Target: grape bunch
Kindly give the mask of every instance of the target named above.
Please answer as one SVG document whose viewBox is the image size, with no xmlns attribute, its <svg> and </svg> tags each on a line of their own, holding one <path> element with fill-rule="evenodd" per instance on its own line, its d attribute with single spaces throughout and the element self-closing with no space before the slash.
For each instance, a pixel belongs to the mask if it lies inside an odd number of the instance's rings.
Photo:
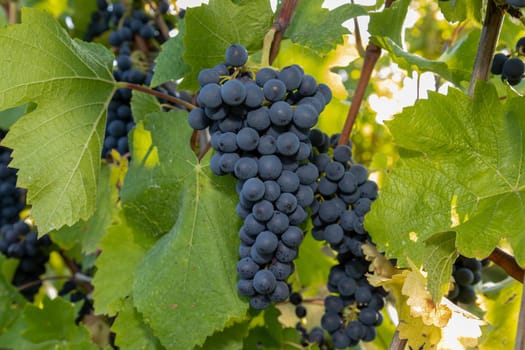
<svg viewBox="0 0 525 350">
<path fill-rule="evenodd" d="M 23 190 L 16 187 L 17 177 L 17 170 L 9 167 L 8 165 L 11 159 L 11 149 L 1 146 L 0 147 L 0 227 L 6 224 L 12 224 L 19 220 L 19 214 L 25 206 L 25 194 Z M 0 141 L 5 137 L 6 132 L 0 129 Z"/>
<path fill-rule="evenodd" d="M 448 293 L 447 298 L 454 302 L 458 302 L 466 304 L 472 304 L 476 299 L 476 292 L 474 286 L 481 281 L 481 270 L 484 262 L 474 258 L 467 258 L 460 255 L 453 264 L 453 289 Z"/>
<path fill-rule="evenodd" d="M 522 81 L 523 75 L 525 72 L 525 65 L 521 58 L 517 57 L 512 57 L 503 53 L 498 53 L 494 55 L 491 67 L 491 73 L 497 75 L 501 75 L 501 79 L 507 81 L 509 85 L 513 86 L 518 84 Z M 517 41 L 516 46 L 516 51 L 518 55 L 525 55 L 525 37 L 522 37 Z"/>
<path fill-rule="evenodd" d="M 12 281 L 13 285 L 18 287 L 31 282 L 38 281 L 40 275 L 45 272 L 45 264 L 49 258 L 49 253 L 47 248 L 52 244 L 48 234 L 38 239 L 36 231 L 24 221 L 18 221 L 13 224 L 9 224 L 5 225 L 0 228 L 0 252 L 8 257 L 19 259 L 20 261 Z M 21 293 L 29 300 L 33 300 L 33 296 L 37 293 L 42 283 L 37 283 L 21 290 Z"/>
<path fill-rule="evenodd" d="M 244 66 L 248 58 L 247 50 L 238 43 L 226 48 L 225 62 L 201 71 L 198 76 L 200 90 L 197 98 L 198 106 L 189 113 L 188 121 L 192 128 L 198 130 L 209 128 L 212 146 L 216 151 L 210 162 L 211 171 L 217 175 L 232 174 L 237 180 L 237 191 L 240 197 L 236 213 L 245 221 L 239 232 L 240 243 L 239 250 L 240 260 L 237 265 L 239 294 L 250 298 L 250 305 L 255 309 L 265 309 L 273 302 L 284 302 L 290 294 L 286 280 L 294 270 L 293 261 L 297 256 L 304 234 L 300 226 L 308 217 L 307 209 L 314 199 L 314 188 L 318 175 L 317 168 L 308 161 L 312 150 L 309 138 L 309 131 L 317 122 L 320 113 L 331 99 L 331 91 L 326 85 L 320 84 L 297 65 L 288 66 L 279 71 L 269 68 L 262 68 L 255 75 Z"/>
<path fill-rule="evenodd" d="M 330 138 L 319 130 L 311 130 L 310 139 L 315 151 L 312 160 L 319 172 L 320 176 L 315 194 L 316 198 L 312 204 L 312 234 L 315 239 L 327 242 L 337 254 L 338 264 L 332 267 L 329 274 L 328 289 L 332 294 L 325 299 L 325 313 L 321 320 L 322 327 L 331 334 L 333 344 L 337 349 L 355 345 L 361 340 L 372 341 L 376 335 L 375 327 L 382 323 L 382 315 L 380 311 L 383 307 L 386 293 L 383 288 L 371 286 L 365 275 L 369 269 L 370 262 L 365 259 L 362 248 L 365 243 L 373 244 L 371 238 L 363 227 L 364 218 L 378 194 L 378 188 L 375 182 L 368 180 L 368 171 L 363 165 L 354 164 L 350 145 L 337 145 L 338 135 Z"/>
</svg>

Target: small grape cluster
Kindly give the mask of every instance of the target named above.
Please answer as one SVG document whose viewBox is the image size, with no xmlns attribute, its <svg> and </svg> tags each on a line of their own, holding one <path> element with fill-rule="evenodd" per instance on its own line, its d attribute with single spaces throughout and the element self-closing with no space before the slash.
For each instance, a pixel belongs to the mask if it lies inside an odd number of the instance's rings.
<svg viewBox="0 0 525 350">
<path fill-rule="evenodd" d="M 338 134 L 330 138 L 319 130 L 311 130 L 310 139 L 316 151 L 312 161 L 318 169 L 320 176 L 316 192 L 316 197 L 312 205 L 312 234 L 315 239 L 326 241 L 337 254 L 338 265 L 332 267 L 329 274 L 328 289 L 333 294 L 325 298 L 325 313 L 321 320 L 322 327 L 331 334 L 333 344 L 337 349 L 355 345 L 361 340 L 372 341 L 376 335 L 375 327 L 382 323 L 382 315 L 380 311 L 384 305 L 385 290 L 371 285 L 365 275 L 369 269 L 370 262 L 365 259 L 362 247 L 365 243 L 373 244 L 371 238 L 363 227 L 364 216 L 370 209 L 372 201 L 377 198 L 378 190 L 376 183 L 368 179 L 368 171 L 363 165 L 354 164 L 350 145 L 338 145 Z"/>
<path fill-rule="evenodd" d="M 260 69 L 255 75 L 244 66 L 248 58 L 248 51 L 239 43 L 226 48 L 225 62 L 201 71 L 197 77 L 201 87 L 197 99 L 199 107 L 192 110 L 188 118 L 190 126 L 198 131 L 209 127 L 212 147 L 216 150 L 210 161 L 211 170 L 217 175 L 232 174 L 237 180 L 239 199 L 237 214 L 245 221 L 239 232 L 240 243 L 239 250 L 240 260 L 237 265 L 239 294 L 250 298 L 250 305 L 255 309 L 265 309 L 273 302 L 285 302 L 290 292 L 286 280 L 294 270 L 293 260 L 298 256 L 298 248 L 305 236 L 300 226 L 308 217 L 307 209 L 315 197 L 313 191 L 318 175 L 316 167 L 308 161 L 312 150 L 308 135 L 310 130 L 317 122 L 320 113 L 331 99 L 331 91 L 326 85 L 320 84 L 297 65 L 288 66 L 279 71 L 269 68 Z"/>
<path fill-rule="evenodd" d="M 6 224 L 12 224 L 19 220 L 19 214 L 25 207 L 25 191 L 16 187 L 17 177 L 17 170 L 7 166 L 11 160 L 11 154 L 12 150 L 6 147 L 0 146 L 0 227 Z M 0 129 L 0 141 L 5 137 L 6 132 Z"/>
<path fill-rule="evenodd" d="M 326 348 L 325 332 L 322 327 L 317 326 L 312 328 L 309 332 L 300 321 L 296 325 L 296 330 L 300 333 L 301 337 L 301 343 L 304 347 L 308 347 L 310 343 L 311 344 L 315 343 L 322 349 Z M 299 319 L 303 319 L 307 314 L 307 310 L 302 304 L 303 299 L 301 294 L 298 292 L 292 292 L 289 299 L 291 304 L 295 305 L 295 314 Z"/>
<path fill-rule="evenodd" d="M 453 289 L 449 291 L 447 298 L 454 302 L 458 302 L 466 304 L 472 304 L 476 299 L 476 292 L 474 286 L 481 281 L 481 270 L 483 266 L 483 262 L 475 258 L 467 258 L 460 255 L 453 264 L 453 273 L 452 275 L 454 280 Z"/>
<path fill-rule="evenodd" d="M 509 85 L 513 86 L 518 84 L 522 81 L 523 75 L 525 72 L 525 65 L 521 58 L 517 57 L 512 57 L 503 53 L 497 53 L 494 57 L 492 63 L 491 69 L 491 73 L 497 75 L 501 75 L 501 79 L 507 81 Z M 525 55 L 525 37 L 522 37 L 517 41 L 516 46 L 516 51 L 518 55 Z"/>
<path fill-rule="evenodd" d="M 0 252 L 8 257 L 19 259 L 20 261 L 12 281 L 13 285 L 18 287 L 31 282 L 38 281 L 40 275 L 45 272 L 45 264 L 49 258 L 49 253 L 47 248 L 52 244 L 48 234 L 38 239 L 36 231 L 24 221 L 18 221 L 13 224 L 8 224 L 1 227 L 0 232 Z M 21 290 L 21 292 L 28 300 L 32 300 L 42 283 L 37 283 Z"/>
<path fill-rule="evenodd" d="M 58 295 L 64 298 L 68 296 L 70 301 L 73 303 L 82 302 L 82 305 L 74 322 L 78 324 L 86 315 L 92 314 L 94 310 L 93 301 L 86 292 L 82 290 L 77 281 L 73 280 L 67 280 L 64 284 L 60 290 L 59 289 Z"/>
</svg>

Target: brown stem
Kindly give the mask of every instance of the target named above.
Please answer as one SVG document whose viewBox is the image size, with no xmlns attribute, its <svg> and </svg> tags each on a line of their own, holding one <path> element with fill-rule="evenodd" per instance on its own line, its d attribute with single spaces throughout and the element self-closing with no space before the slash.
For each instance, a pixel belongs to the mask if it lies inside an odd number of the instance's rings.
<svg viewBox="0 0 525 350">
<path fill-rule="evenodd" d="M 379 58 L 382 50 L 376 45 L 371 43 L 367 46 L 363 65 L 356 89 L 347 116 L 341 135 L 339 142 L 339 145 L 344 145 L 348 143 L 350 135 L 362 102 L 372 73 L 375 65 Z"/>
<path fill-rule="evenodd" d="M 407 343 L 407 339 L 400 339 L 399 335 L 399 331 L 396 330 L 393 337 L 390 345 L 388 349 L 389 350 L 403 350 L 405 347 Z"/>
<path fill-rule="evenodd" d="M 134 37 L 134 41 L 136 45 L 139 49 L 141 51 L 145 54 L 147 55 L 149 52 L 149 48 L 147 43 L 145 39 L 142 37 L 138 35 L 135 35 Z"/>
<path fill-rule="evenodd" d="M 365 50 L 363 46 L 358 19 L 356 16 L 353 20 L 354 24 L 354 34 L 356 43 L 356 47 L 360 56 L 363 57 L 365 54 Z M 351 0 L 351 3 L 354 4 L 354 0 Z"/>
<path fill-rule="evenodd" d="M 364 62 L 352 102 L 339 140 L 339 145 L 344 145 L 348 143 L 350 135 L 366 91 L 371 75 L 381 53 L 381 48 L 373 43 L 369 43 L 366 49 L 365 54 Z M 394 0 L 387 0 L 385 3 L 385 8 L 389 8 Z"/>
<path fill-rule="evenodd" d="M 481 80 L 485 81 L 488 79 L 492 60 L 502 26 L 504 15 L 504 10 L 498 7 L 494 1 L 495 0 L 489 0 L 487 6 L 486 14 L 484 20 L 476 57 L 468 92 L 469 96 L 473 96 L 476 81 Z"/>
<path fill-rule="evenodd" d="M 71 271 L 73 276 L 70 279 L 75 280 L 74 275 L 81 272 L 76 263 L 71 259 L 65 255 L 63 251 L 60 251 L 60 254 L 63 260 L 68 267 L 70 271 Z M 77 283 L 83 287 L 89 293 L 93 291 L 94 287 L 89 283 L 85 281 L 77 281 Z"/>
<path fill-rule="evenodd" d="M 196 106 L 192 104 L 180 99 L 164 93 L 142 86 L 130 83 L 123 82 L 118 84 L 120 86 L 152 95 L 182 106 L 189 110 L 193 110 Z"/>
<path fill-rule="evenodd" d="M 16 1 L 10 1 L 8 4 L 8 23 L 13 24 L 17 23 L 18 6 Z"/>
<path fill-rule="evenodd" d="M 519 266 L 514 257 L 499 248 L 495 248 L 493 252 L 488 257 L 491 261 L 498 265 L 508 274 L 519 282 L 523 282 L 525 275 L 525 269 Z"/>
<path fill-rule="evenodd" d="M 63 275 L 61 276 L 50 276 L 28 282 L 19 286 L 17 286 L 17 291 L 22 291 L 26 289 L 40 284 L 44 281 L 67 279 L 68 280 L 75 280 L 75 279 L 73 275 Z"/>
<path fill-rule="evenodd" d="M 525 278 L 523 281 L 522 279 L 523 286 L 521 298 L 520 313 L 519 311 L 518 326 L 517 333 L 515 341 L 515 350 L 521 350 L 525 349 Z"/>
<path fill-rule="evenodd" d="M 274 38 L 271 46 L 270 53 L 269 63 L 272 64 L 278 54 L 280 48 L 280 44 L 283 38 L 285 32 L 292 18 L 296 8 L 299 0 L 284 0 L 276 20 L 273 25 L 275 32 Z"/>
</svg>

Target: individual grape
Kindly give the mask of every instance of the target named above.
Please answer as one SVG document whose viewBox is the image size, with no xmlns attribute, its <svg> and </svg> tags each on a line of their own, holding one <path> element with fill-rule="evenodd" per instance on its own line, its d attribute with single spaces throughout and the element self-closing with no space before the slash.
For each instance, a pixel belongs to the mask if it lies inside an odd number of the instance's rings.
<svg viewBox="0 0 525 350">
<path fill-rule="evenodd" d="M 238 147 L 243 151 L 252 151 L 256 149 L 258 145 L 259 141 L 259 136 L 258 132 L 253 128 L 243 128 L 237 133 L 236 140 Z"/>
<path fill-rule="evenodd" d="M 265 131 L 271 124 L 268 108 L 263 106 L 257 109 L 248 112 L 246 121 L 248 126 L 256 130 L 261 131 Z M 263 135 L 266 136 L 272 136 L 270 135 Z"/>
<path fill-rule="evenodd" d="M 242 259 L 238 261 L 237 266 L 237 270 L 238 274 L 241 278 L 242 279 L 252 279 L 259 270 L 259 265 L 256 264 L 251 258 L 247 257 Z"/>
<path fill-rule="evenodd" d="M 307 129 L 312 128 L 316 123 L 317 125 L 319 115 L 316 109 L 312 106 L 308 104 L 303 104 L 297 106 L 293 113 L 293 122 L 297 127 Z"/>
<path fill-rule="evenodd" d="M 246 85 L 246 97 L 244 103 L 247 107 L 252 108 L 257 108 L 261 106 L 263 104 L 264 100 L 264 94 L 261 88 L 256 85 L 256 84 L 251 83 Z"/>
<path fill-rule="evenodd" d="M 293 194 L 286 192 L 282 193 L 275 203 L 278 210 L 286 214 L 290 214 L 296 209 L 297 205 L 297 198 Z"/>
<path fill-rule="evenodd" d="M 310 186 L 303 185 L 299 185 L 299 189 L 295 193 L 295 197 L 296 195 L 298 205 L 304 208 L 305 208 L 309 207 L 312 203 L 314 199 L 314 192 Z"/>
<path fill-rule="evenodd" d="M 303 299 L 301 294 L 297 292 L 292 292 L 290 296 L 290 301 L 292 304 L 297 306 L 298 305 L 302 303 Z"/>
<path fill-rule="evenodd" d="M 258 162 L 258 166 L 259 176 L 264 180 L 273 180 L 278 178 L 282 171 L 282 164 L 280 160 L 277 156 L 273 155 L 264 155 L 259 158 Z"/>
<path fill-rule="evenodd" d="M 354 294 L 355 300 L 359 303 L 367 303 L 371 300 L 372 296 L 372 292 L 368 286 L 364 285 L 357 288 Z"/>
<path fill-rule="evenodd" d="M 353 174 L 355 178 L 358 185 L 363 185 L 361 184 L 365 183 L 368 178 L 368 173 L 367 169 L 363 166 L 359 164 L 354 164 L 356 165 L 351 166 L 349 171 Z"/>
<path fill-rule="evenodd" d="M 343 240 L 344 236 L 344 232 L 341 226 L 337 224 L 330 224 L 325 227 L 324 234 L 324 239 L 329 243 L 334 245 L 338 244 Z"/>
<path fill-rule="evenodd" d="M 328 312 L 337 313 L 341 312 L 344 306 L 343 301 L 340 297 L 331 295 L 327 297 L 326 297 L 324 301 L 325 309 Z"/>
<path fill-rule="evenodd" d="M 255 289 L 253 287 L 253 280 L 249 279 L 240 279 L 237 284 L 237 290 L 239 294 L 239 295 L 243 296 L 248 297 L 254 296 L 256 293 Z"/>
<path fill-rule="evenodd" d="M 275 234 L 269 231 L 264 231 L 257 235 L 255 242 L 254 247 L 260 254 L 270 254 L 274 252 L 277 248 L 279 240 Z"/>
<path fill-rule="evenodd" d="M 326 312 L 323 316 L 321 320 L 321 324 L 324 329 L 329 332 L 332 333 L 339 329 L 342 325 L 342 321 L 340 317 L 337 313 L 331 312 Z"/>
<path fill-rule="evenodd" d="M 277 281 L 273 273 L 268 270 L 264 269 L 258 271 L 253 278 L 253 286 L 256 291 L 261 294 L 269 294 L 276 288 Z"/>
<path fill-rule="evenodd" d="M 345 172 L 343 176 L 339 181 L 337 184 L 339 190 L 344 193 L 346 194 L 350 194 L 355 192 L 356 191 L 358 186 L 357 181 L 354 175 L 350 172 Z M 373 183 L 372 181 L 369 182 Z"/>
<path fill-rule="evenodd" d="M 326 84 L 322 83 L 318 85 L 319 92 L 321 93 L 324 98 L 324 103 L 325 105 L 329 103 L 331 103 L 330 102 L 332 98 L 332 93 L 330 88 Z"/>
<path fill-rule="evenodd" d="M 282 234 L 281 239 L 284 244 L 290 248 L 298 248 L 302 242 L 304 235 L 302 231 L 296 226 L 291 226 Z"/>
<path fill-rule="evenodd" d="M 348 347 L 350 344 L 350 339 L 346 333 L 343 329 L 339 329 L 333 333 L 332 336 L 332 340 L 335 347 L 341 349 Z"/>
<path fill-rule="evenodd" d="M 208 84 L 201 88 L 197 100 L 201 107 L 216 108 L 222 104 L 221 89 L 220 85 L 211 83 L 213 84 Z"/>
<path fill-rule="evenodd" d="M 281 241 L 278 245 L 275 255 L 276 259 L 281 262 L 286 263 L 292 262 L 297 257 L 298 253 L 297 249 L 288 247 Z"/>
<path fill-rule="evenodd" d="M 502 53 L 497 53 L 499 54 L 494 55 L 491 68 L 491 73 L 497 75 L 501 75 L 503 71 L 503 67 L 504 63 L 508 60 L 508 56 Z"/>
<path fill-rule="evenodd" d="M 377 311 L 368 307 L 367 307 L 360 309 L 359 316 L 359 321 L 365 325 L 368 326 L 373 326 L 377 320 Z"/>
<path fill-rule="evenodd" d="M 306 308 L 302 305 L 297 305 L 295 309 L 295 313 L 298 318 L 302 318 L 306 317 L 307 312 Z"/>
<path fill-rule="evenodd" d="M 293 193 L 299 188 L 300 182 L 298 175 L 292 171 L 288 170 L 283 170 L 277 180 L 277 182 L 280 186 L 281 192 L 286 192 Z"/>
<path fill-rule="evenodd" d="M 283 68 L 277 75 L 278 79 L 284 83 L 287 90 L 290 91 L 297 89 L 300 85 L 303 77 L 303 73 L 297 65 L 292 65 Z"/>
<path fill-rule="evenodd" d="M 231 79 L 233 80 L 229 80 L 220 87 L 220 95 L 223 101 L 227 104 L 231 106 L 237 106 L 243 103 L 246 97 L 246 89 L 244 84 L 240 81 L 236 79 Z"/>
<path fill-rule="evenodd" d="M 274 302 L 282 302 L 286 300 L 289 296 L 289 288 L 287 284 L 285 282 L 281 281 L 277 281 L 276 284 L 274 291 L 269 295 L 270 300 Z"/>
<path fill-rule="evenodd" d="M 256 83 L 259 87 L 263 87 L 264 85 L 268 80 L 277 78 L 277 74 L 273 69 L 269 68 L 261 68 L 256 74 Z"/>
<path fill-rule="evenodd" d="M 272 203 L 271 202 L 266 200 L 262 200 L 254 205 L 253 208 L 252 212 L 255 218 L 259 221 L 264 222 L 270 220 L 273 215 L 274 211 L 274 207 Z"/>
<path fill-rule="evenodd" d="M 286 132 L 281 134 L 277 137 L 276 143 L 277 149 L 279 153 L 285 156 L 290 156 L 294 154 L 299 150 L 300 142 L 297 136 L 290 132 Z"/>
<path fill-rule="evenodd" d="M 202 130 L 206 128 L 210 125 L 210 121 L 209 120 L 204 112 L 204 110 L 200 108 L 196 108 L 192 110 L 191 110 L 189 114 L 188 115 L 188 121 L 190 126 L 194 129 L 198 130 Z"/>
<path fill-rule="evenodd" d="M 206 68 L 199 72 L 197 80 L 198 80 L 200 86 L 202 87 L 208 84 L 218 84 L 220 80 L 220 76 L 218 71 L 216 69 L 210 68 Z"/>
<path fill-rule="evenodd" d="M 260 265 L 264 265 L 269 264 L 273 257 L 272 253 L 267 254 L 263 254 L 259 252 L 259 251 L 255 249 L 251 249 L 250 252 L 250 258 L 252 258 L 256 263 Z"/>
<path fill-rule="evenodd" d="M 269 79 L 264 83 L 263 88 L 263 92 L 266 99 L 271 102 L 275 102 L 283 100 L 285 96 L 286 92 L 286 88 L 285 84 L 281 81 L 277 79 Z"/>
<path fill-rule="evenodd" d="M 468 286 L 461 286 L 463 287 L 459 289 L 458 297 L 457 295 L 457 301 L 466 304 L 473 304 L 476 300 L 476 293 L 474 287 L 470 285 L 466 285 Z"/>
<path fill-rule="evenodd" d="M 248 57 L 248 53 L 246 49 L 242 45 L 238 44 L 233 44 L 226 49 L 225 56 L 225 63 L 227 66 L 240 67 L 244 65 L 247 61 Z"/>
<path fill-rule="evenodd" d="M 502 77 L 510 81 L 510 80 L 514 81 L 517 80 L 521 81 L 522 76 L 525 71 L 525 65 L 521 59 L 514 57 L 515 58 L 510 58 L 503 63 L 502 73 Z M 510 85 L 515 85 L 514 83 Z"/>
<path fill-rule="evenodd" d="M 344 277 L 337 283 L 337 287 L 339 292 L 342 296 L 350 296 L 354 294 L 357 288 L 357 285 L 354 279 L 346 277 Z"/>
<path fill-rule="evenodd" d="M 287 215 L 279 211 L 275 211 L 274 214 L 270 220 L 266 223 L 266 227 L 272 232 L 273 232 L 278 235 L 282 234 L 284 232 L 288 229 L 289 225 L 289 219 Z"/>
<path fill-rule="evenodd" d="M 269 109 L 269 113 L 270 119 L 273 125 L 280 126 L 285 126 L 289 124 L 292 120 L 292 115 L 293 113 L 290 105 L 283 101 L 278 101 L 274 103 Z"/>
<path fill-rule="evenodd" d="M 234 171 L 234 167 L 237 162 L 240 158 L 238 154 L 236 153 L 224 153 L 220 158 L 219 163 L 220 169 L 222 173 L 221 174 L 214 172 L 215 174 L 220 175 L 223 173 L 233 173 Z"/>
<path fill-rule="evenodd" d="M 525 55 L 525 37 L 521 37 L 516 43 L 516 52 L 520 55 Z"/>
<path fill-rule="evenodd" d="M 269 270 L 273 273 L 277 280 L 285 281 L 293 272 L 294 271 L 294 267 L 293 263 L 283 263 L 277 260 L 272 262 L 269 266 Z"/>
<path fill-rule="evenodd" d="M 257 151 L 262 155 L 271 155 L 275 153 L 277 149 L 276 145 L 276 141 L 274 137 L 270 135 L 264 135 L 259 139 L 259 143 L 257 147 Z"/>
<path fill-rule="evenodd" d="M 265 190 L 264 195 L 264 199 L 268 200 L 268 201 L 272 202 L 276 201 L 279 197 L 281 193 L 281 189 L 279 185 L 276 181 L 268 180 L 264 182 Z"/>
<path fill-rule="evenodd" d="M 314 77 L 308 74 L 304 74 L 301 80 L 301 81 L 298 92 L 303 96 L 310 96 L 314 94 L 315 94 L 317 87 L 317 82 Z"/>
<path fill-rule="evenodd" d="M 258 310 L 262 310 L 268 308 L 270 304 L 270 300 L 268 296 L 260 294 L 256 294 L 256 295 L 250 298 L 250 306 L 255 309 Z"/>
<path fill-rule="evenodd" d="M 246 157 L 242 157 L 237 160 L 234 166 L 234 173 L 237 178 L 242 180 L 246 180 L 252 178 L 256 176 L 258 171 L 258 165 L 256 160 L 252 158 Z"/>
</svg>

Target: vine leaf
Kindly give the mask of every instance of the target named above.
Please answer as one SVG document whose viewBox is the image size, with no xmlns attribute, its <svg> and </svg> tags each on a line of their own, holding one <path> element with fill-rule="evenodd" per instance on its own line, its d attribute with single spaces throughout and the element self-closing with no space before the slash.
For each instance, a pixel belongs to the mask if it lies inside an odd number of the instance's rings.
<svg viewBox="0 0 525 350">
<path fill-rule="evenodd" d="M 437 303 L 440 302 L 441 296 L 448 293 L 454 263 L 459 255 L 455 250 L 455 244 L 456 236 L 454 232 L 445 232 L 434 235 L 425 242 L 426 247 L 425 249 L 426 261 L 425 265 L 428 275 L 428 289 L 432 296 L 432 300 Z"/>
<path fill-rule="evenodd" d="M 365 8 L 359 5 L 351 4 L 346 4 L 331 10 L 322 7 L 324 1 L 320 0 L 311 0 L 299 2 L 291 22 L 285 33 L 286 37 L 290 38 L 293 42 L 310 48 L 318 54 L 323 55 L 334 49 L 338 44 L 343 45 L 343 35 L 349 33 L 348 29 L 342 26 L 342 23 L 352 18 L 369 14 Z"/>
<path fill-rule="evenodd" d="M 370 39 L 377 44 L 375 37 L 389 37 L 397 46 L 402 46 L 402 35 L 403 27 L 407 13 L 409 4 L 410 4 L 411 0 L 399 0 L 392 3 L 392 6 L 381 11 L 370 14 L 370 22 L 368 27 L 368 31 L 372 37 Z M 384 24 L 388 22 L 388 26 Z"/>
<path fill-rule="evenodd" d="M 14 149 L 12 167 L 18 168 L 18 186 L 28 189 L 27 202 L 33 206 L 32 212 L 41 235 L 65 225 L 72 225 L 80 219 L 87 220 L 94 212 L 96 200 L 96 188 L 100 165 L 100 153 L 103 140 L 107 105 L 115 88 L 111 72 L 112 54 L 100 45 L 73 41 L 62 27 L 48 14 L 39 10 L 24 8 L 22 12 L 22 24 L 10 26 L 0 30 L 0 47 L 7 48 L 0 57 L 0 110 L 21 105 L 27 102 L 35 102 L 37 107 L 14 124 L 4 141 L 4 145 Z M 12 62 L 25 62 L 14 68 Z"/>
<path fill-rule="evenodd" d="M 179 32 L 176 36 L 168 40 L 162 45 L 162 49 L 159 53 L 155 61 L 156 63 L 154 67 L 154 74 L 152 79 L 151 86 L 155 86 L 168 81 L 174 81 L 184 77 L 184 75 L 191 71 L 191 67 L 183 61 L 184 48 L 183 39 L 185 35 L 186 29 L 185 21 L 179 21 L 178 23 L 180 24 L 177 28 Z"/>
<path fill-rule="evenodd" d="M 426 256 L 425 241 L 441 232 L 456 232 L 455 244 L 443 245 L 441 254 L 451 254 L 456 250 L 460 254 L 470 257 L 485 258 L 495 248 L 502 238 L 507 238 L 520 265 L 525 265 L 525 210 L 524 201 L 525 143 L 523 137 L 525 130 L 525 120 L 521 117 L 525 102 L 521 97 L 512 96 L 501 102 L 493 85 L 479 82 L 476 87 L 474 99 L 470 99 L 466 94 L 451 88 L 447 96 L 431 93 L 428 100 L 420 100 L 413 106 L 407 108 L 387 124 L 400 150 L 401 157 L 382 188 L 380 198 L 374 203 L 365 223 L 379 250 L 385 250 L 389 256 L 397 257 L 402 267 L 410 260 L 428 270 L 429 262 Z"/>
<path fill-rule="evenodd" d="M 441 10 L 447 21 L 452 22 L 462 21 L 472 19 L 481 24 L 482 16 L 483 0 L 458 0 L 456 1 L 439 1 L 438 4 Z"/>
<path fill-rule="evenodd" d="M 186 30 L 183 40 L 185 48 L 183 56 L 184 62 L 192 67 L 179 88 L 194 90 L 198 89 L 197 76 L 201 69 L 213 66 L 224 61 L 224 55 L 226 48 L 232 44 L 239 43 L 245 46 L 247 50 L 251 52 L 261 49 L 262 45 L 262 38 L 272 25 L 273 13 L 268 0 L 243 0 L 235 1 L 227 0 L 223 1 L 215 0 L 210 0 L 208 5 L 204 4 L 198 7 L 188 9 L 185 16 Z"/>
<path fill-rule="evenodd" d="M 46 343 L 47 348 L 54 348 L 60 344 L 66 343 L 68 346 L 63 348 L 67 349 L 88 349 L 93 350 L 98 348 L 95 344 L 91 343 L 89 331 L 82 325 L 78 326 L 75 322 L 77 314 L 74 306 L 62 298 L 56 298 L 52 300 L 47 297 L 44 297 L 42 309 L 32 304 L 27 304 L 23 316 L 23 320 L 28 327 L 22 333 L 23 337 L 32 342 L 37 344 Z"/>
<path fill-rule="evenodd" d="M 118 313 L 118 316 L 112 326 L 112 331 L 116 333 L 115 343 L 121 350 L 148 349 L 152 349 L 161 350 L 165 349 L 154 335 L 151 329 L 144 321 L 142 315 L 134 308 L 131 297 L 124 301 Z"/>
<path fill-rule="evenodd" d="M 150 114 L 144 122 L 145 128 L 151 132 L 152 144 L 158 151 L 159 167 L 164 164 L 166 171 L 157 181 L 176 184 L 178 190 L 171 193 L 174 202 L 178 202 L 179 206 L 172 209 L 176 219 L 171 230 L 159 239 L 147 253 L 135 272 L 132 295 L 135 305 L 164 347 L 172 349 L 190 349 L 203 344 L 207 337 L 225 328 L 230 320 L 243 318 L 249 305 L 239 298 L 236 291 L 237 231 L 241 224 L 238 218 L 234 215 L 237 199 L 232 178 L 214 176 L 208 167 L 209 156 L 200 164 L 188 145 L 192 129 L 187 124 L 185 114 L 171 112 Z M 153 185 L 156 180 L 152 178 L 149 185 Z"/>
</svg>

